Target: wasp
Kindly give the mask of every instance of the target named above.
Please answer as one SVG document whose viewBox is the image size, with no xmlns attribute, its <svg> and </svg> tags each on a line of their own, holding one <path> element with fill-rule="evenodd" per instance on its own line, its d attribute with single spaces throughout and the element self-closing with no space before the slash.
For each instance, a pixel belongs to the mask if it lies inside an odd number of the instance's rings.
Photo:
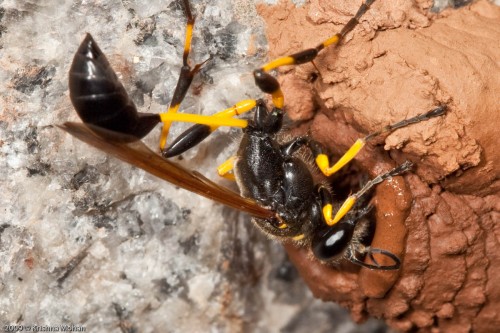
<svg viewBox="0 0 500 333">
<path fill-rule="evenodd" d="M 281 66 L 299 65 L 313 61 L 324 48 L 338 46 L 375 0 L 365 0 L 356 13 L 340 31 L 315 47 L 270 61 L 253 72 L 256 84 L 262 92 L 271 96 L 272 103 L 269 107 L 262 99 L 241 101 L 229 108 L 210 116 L 177 113 L 195 75 L 205 63 L 192 66 L 188 62 L 195 19 L 188 0 L 183 0 L 187 20 L 182 69 L 169 109 L 165 113 L 155 114 L 139 112 L 91 34 L 87 34 L 75 55 L 69 73 L 70 100 L 83 123 L 65 123 L 62 128 L 79 139 L 107 153 L 176 185 L 213 200 L 250 214 L 255 224 L 267 234 L 283 242 L 290 241 L 310 248 L 313 256 L 322 262 L 334 264 L 343 258 L 363 267 L 380 270 L 398 270 L 402 262 L 396 255 L 386 250 L 371 247 L 363 241 L 369 228 L 367 217 L 372 208 L 368 201 L 370 191 L 379 183 L 408 171 L 412 164 L 407 162 L 370 180 L 341 203 L 334 199 L 328 178 L 348 164 L 368 141 L 384 133 L 445 114 L 447 106 L 441 105 L 430 111 L 385 127 L 357 140 L 337 162 L 332 163 L 325 149 L 309 135 L 290 138 L 283 126 L 285 100 L 278 81 L 270 72 Z M 187 170 L 169 159 L 193 148 L 221 126 L 239 127 L 243 130 L 241 140 L 236 154 L 218 167 L 218 175 L 235 181 L 240 189 L 239 194 L 211 181 L 196 171 Z M 142 143 L 142 139 L 159 124 L 163 125 L 159 142 L 159 154 Z M 167 145 L 168 133 L 172 122 L 189 122 L 195 124 Z M 253 113 L 253 117 L 246 119 L 236 117 L 248 112 Z"/>
</svg>

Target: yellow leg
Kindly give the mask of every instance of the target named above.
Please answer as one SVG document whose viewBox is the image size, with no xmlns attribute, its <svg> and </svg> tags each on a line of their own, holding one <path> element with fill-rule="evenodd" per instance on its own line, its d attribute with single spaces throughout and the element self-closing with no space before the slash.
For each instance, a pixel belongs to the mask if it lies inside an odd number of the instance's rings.
<svg viewBox="0 0 500 333">
<path fill-rule="evenodd" d="M 184 64 L 187 64 L 187 59 L 190 52 L 191 47 L 191 43 L 194 26 L 194 19 L 189 19 L 188 17 L 188 21 L 186 27 L 186 31 L 184 47 L 183 56 Z"/>
<path fill-rule="evenodd" d="M 374 0 L 366 0 L 359 8 L 355 16 L 350 19 L 340 32 L 330 37 L 318 45 L 314 48 L 306 49 L 291 55 L 278 58 L 271 61 L 254 72 L 255 81 L 258 87 L 265 93 L 271 94 L 274 106 L 279 109 L 283 108 L 284 102 L 284 97 L 277 80 L 271 75 L 268 72 L 282 66 L 293 65 L 298 65 L 313 61 L 321 50 L 332 45 L 338 45 L 347 33 L 353 30 L 356 25 L 358 24 L 361 17 L 368 9 Z"/>
<path fill-rule="evenodd" d="M 219 112 L 213 115 L 215 117 L 223 117 L 228 118 L 240 115 L 249 111 L 255 108 L 257 101 L 255 100 L 242 100 L 231 107 L 222 111 Z M 211 131 L 212 131 L 216 130 L 219 126 L 211 126 Z"/>
<path fill-rule="evenodd" d="M 284 95 L 281 89 L 277 89 L 279 90 L 274 91 L 271 96 L 272 96 L 272 100 L 275 107 L 279 109 L 283 109 L 284 105 Z"/>
<path fill-rule="evenodd" d="M 329 219 L 325 218 L 326 223 L 330 226 L 332 226 L 342 219 L 352 208 L 357 200 L 358 196 L 356 194 L 348 197 L 344 202 L 335 215 L 333 219 L 331 217 L 331 210 L 329 213 L 330 218 Z M 323 212 L 325 215 L 325 209 L 324 207 Z"/>
<path fill-rule="evenodd" d="M 164 149 L 165 148 L 168 135 L 171 124 L 171 122 L 169 121 L 163 123 L 163 126 L 160 138 L 160 149 Z M 167 112 L 172 114 L 177 113 L 177 112 L 179 108 L 180 104 L 178 104 L 174 106 L 170 106 Z"/>
<path fill-rule="evenodd" d="M 236 156 L 233 156 L 227 160 L 220 165 L 217 169 L 219 176 L 223 177 L 230 180 L 235 181 L 235 177 L 233 172 L 234 164 L 236 160 Z"/>
<path fill-rule="evenodd" d="M 340 40 L 341 38 L 340 34 L 337 34 L 333 36 L 326 40 L 322 43 L 321 42 L 320 46 L 321 44 L 323 48 L 329 47 L 328 46 L 337 44 Z M 319 48 L 319 46 L 316 47 Z"/>
<path fill-rule="evenodd" d="M 354 194 L 350 195 L 344 202 L 336 213 L 332 219 L 332 209 L 330 204 L 325 205 L 323 208 L 323 215 L 326 223 L 330 226 L 332 226 L 341 220 L 352 208 L 355 205 L 356 201 L 369 191 L 376 185 L 387 179 L 401 174 L 407 171 L 412 167 L 411 163 L 407 161 L 401 165 L 383 174 L 376 177 L 363 186 L 359 191 Z"/>
<path fill-rule="evenodd" d="M 322 171 L 324 175 L 329 176 L 333 174 L 339 170 L 353 159 L 365 145 L 366 141 L 364 138 L 357 140 L 350 148 L 333 166 L 329 166 L 330 162 L 328 156 L 322 153 L 316 156 L 316 163 L 321 171 Z"/>
<path fill-rule="evenodd" d="M 317 147 L 317 151 L 315 161 L 321 171 L 327 176 L 329 176 L 335 173 L 351 161 L 360 151 L 368 141 L 382 134 L 391 132 L 409 125 L 414 124 L 431 119 L 432 118 L 444 115 L 447 109 L 446 105 L 442 105 L 427 112 L 386 126 L 376 131 L 369 134 L 363 138 L 358 139 L 338 161 L 332 166 L 330 166 L 330 162 L 328 156 L 321 151 L 321 148 Z"/>
<path fill-rule="evenodd" d="M 298 235 L 291 238 L 295 241 L 298 241 L 304 239 L 305 235 L 303 234 Z"/>
<path fill-rule="evenodd" d="M 160 114 L 161 121 L 164 123 L 160 139 L 160 148 L 164 150 L 170 126 L 173 121 L 186 122 L 190 122 L 198 124 L 202 124 L 210 126 L 210 130 L 213 131 L 222 126 L 238 127 L 243 128 L 247 126 L 247 121 L 240 119 L 234 119 L 230 117 L 241 115 L 253 109 L 256 105 L 256 100 L 242 100 L 229 108 L 209 116 L 202 116 L 198 115 L 177 113 L 178 109 L 178 104 L 176 107 L 172 107 L 165 113 Z"/>
<path fill-rule="evenodd" d="M 231 107 L 210 116 L 189 114 L 177 114 L 177 109 L 171 111 L 170 109 L 165 113 L 160 113 L 161 122 L 164 122 L 164 128 L 172 122 L 174 121 L 185 122 L 190 122 L 198 124 L 202 124 L 210 126 L 212 131 L 221 126 L 239 127 L 242 128 L 246 127 L 248 123 L 247 120 L 230 118 L 232 117 L 243 114 L 253 109 L 256 105 L 256 100 L 242 100 Z M 162 132 L 162 139 L 163 137 L 164 132 Z M 168 129 L 165 133 L 168 134 Z"/>
<path fill-rule="evenodd" d="M 266 72 L 267 72 L 282 66 L 291 65 L 295 64 L 295 59 L 291 56 L 285 56 L 273 60 L 270 62 L 262 66 L 261 69 Z"/>
<path fill-rule="evenodd" d="M 185 13 L 187 18 L 183 57 L 183 64 L 173 96 L 172 100 L 167 112 L 174 114 L 178 112 L 180 105 L 184 98 L 190 86 L 195 74 L 199 71 L 201 67 L 204 63 L 198 64 L 192 68 L 188 63 L 188 59 L 191 48 L 191 43 L 195 20 L 193 14 L 192 16 L 190 5 L 188 0 L 184 0 Z M 171 123 L 170 121 L 166 121 L 163 126 L 160 138 L 160 148 L 162 151 L 165 147 Z"/>
<path fill-rule="evenodd" d="M 169 122 L 188 122 L 192 123 L 218 127 L 223 126 L 236 127 L 245 128 L 248 124 L 247 120 L 221 117 L 190 114 L 176 113 L 169 113 L 165 113 L 159 114 L 162 123 Z"/>
<path fill-rule="evenodd" d="M 245 128 L 248 124 L 248 120 L 240 119 L 234 117 L 255 109 L 258 103 L 262 103 L 255 100 L 242 100 L 231 107 L 213 115 L 207 116 L 194 115 L 190 114 L 172 113 L 167 112 L 159 115 L 161 122 L 170 122 L 175 121 L 190 122 L 194 124 L 182 133 L 166 148 L 162 149 L 162 155 L 166 158 L 172 157 L 181 154 L 197 145 L 209 136 L 210 134 L 221 126 L 225 126 Z"/>
<path fill-rule="evenodd" d="M 261 70 L 268 72 L 275 69 L 283 66 L 292 65 L 296 65 L 305 63 L 311 61 L 316 57 L 318 52 L 322 49 L 331 45 L 338 44 L 342 37 L 339 33 L 337 33 L 323 42 L 318 45 L 313 49 L 308 49 L 288 56 L 284 56 L 273 60 L 266 64 L 261 67 Z"/>
</svg>

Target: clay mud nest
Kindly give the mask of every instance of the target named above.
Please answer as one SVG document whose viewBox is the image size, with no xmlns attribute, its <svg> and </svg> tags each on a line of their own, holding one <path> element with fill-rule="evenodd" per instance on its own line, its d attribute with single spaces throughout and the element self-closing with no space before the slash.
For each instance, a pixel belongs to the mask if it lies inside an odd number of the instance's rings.
<svg viewBox="0 0 500 333">
<path fill-rule="evenodd" d="M 447 115 L 399 130 L 370 144 L 355 160 L 355 167 L 372 177 L 410 159 L 415 165 L 413 171 L 379 185 L 373 199 L 377 226 L 372 246 L 389 250 L 402 258 L 402 269 L 390 272 L 374 271 L 345 264 L 340 267 L 328 267 L 312 260 L 306 250 L 286 246 L 291 258 L 315 296 L 326 301 L 334 301 L 349 309 L 357 322 L 371 316 L 384 319 L 390 326 L 401 331 L 444 332 L 491 332 L 500 327 L 500 168 L 500 152 L 497 148 L 500 119 L 498 96 L 500 89 L 500 8 L 484 0 L 458 9 L 449 9 L 439 14 L 431 13 L 429 1 L 376 1 L 340 47 L 325 49 L 313 64 L 284 68 L 280 73 L 288 115 L 301 124 L 295 131 L 309 132 L 335 154 L 342 155 L 356 139 L 387 124 L 425 112 L 440 104 L 448 105 Z M 304 48 L 313 47 L 339 30 L 357 10 L 359 2 L 313 0 L 298 8 L 288 1 L 281 1 L 275 6 L 260 5 L 259 10 L 266 21 L 270 58 L 293 53 Z"/>
</svg>

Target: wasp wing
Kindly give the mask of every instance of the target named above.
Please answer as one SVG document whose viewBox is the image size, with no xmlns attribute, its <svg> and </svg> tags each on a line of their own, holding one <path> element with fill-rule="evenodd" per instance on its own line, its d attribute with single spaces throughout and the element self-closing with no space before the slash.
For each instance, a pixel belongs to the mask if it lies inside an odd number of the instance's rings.
<svg viewBox="0 0 500 333">
<path fill-rule="evenodd" d="M 255 201 L 241 197 L 239 194 L 217 184 L 195 171 L 188 170 L 176 163 L 165 159 L 151 150 L 140 140 L 126 143 L 127 140 L 122 141 L 118 140 L 106 140 L 104 135 L 97 135 L 96 132 L 102 132 L 101 129 L 97 129 L 80 123 L 68 122 L 58 126 L 80 140 L 121 160 L 144 170 L 154 175 L 175 185 L 195 193 L 233 208 L 246 212 L 255 217 L 267 219 L 275 216 L 274 212 L 258 205 Z"/>
</svg>

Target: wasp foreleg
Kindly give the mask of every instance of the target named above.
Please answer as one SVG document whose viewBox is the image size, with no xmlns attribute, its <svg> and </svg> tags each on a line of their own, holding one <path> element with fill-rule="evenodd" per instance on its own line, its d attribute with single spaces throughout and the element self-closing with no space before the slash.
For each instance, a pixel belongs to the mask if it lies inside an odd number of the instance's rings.
<svg viewBox="0 0 500 333">
<path fill-rule="evenodd" d="M 368 192 L 376 185 L 387 179 L 401 174 L 411 169 L 412 163 L 408 161 L 384 174 L 378 176 L 373 179 L 367 183 L 357 192 L 351 195 L 346 199 L 337 212 L 333 218 L 329 219 L 325 216 L 325 220 L 328 225 L 333 226 L 343 218 L 352 208 L 357 201 L 359 199 Z"/>
<path fill-rule="evenodd" d="M 442 105 L 428 112 L 384 127 L 367 135 L 363 138 L 357 139 L 356 141 L 348 150 L 334 165 L 330 166 L 329 156 L 324 151 L 323 147 L 318 142 L 313 142 L 310 144 L 314 154 L 318 166 L 325 176 L 329 176 L 335 173 L 351 161 L 358 154 L 368 141 L 382 134 L 391 132 L 397 129 L 413 124 L 428 120 L 432 118 L 444 115 L 447 109 L 446 105 Z"/>
</svg>

